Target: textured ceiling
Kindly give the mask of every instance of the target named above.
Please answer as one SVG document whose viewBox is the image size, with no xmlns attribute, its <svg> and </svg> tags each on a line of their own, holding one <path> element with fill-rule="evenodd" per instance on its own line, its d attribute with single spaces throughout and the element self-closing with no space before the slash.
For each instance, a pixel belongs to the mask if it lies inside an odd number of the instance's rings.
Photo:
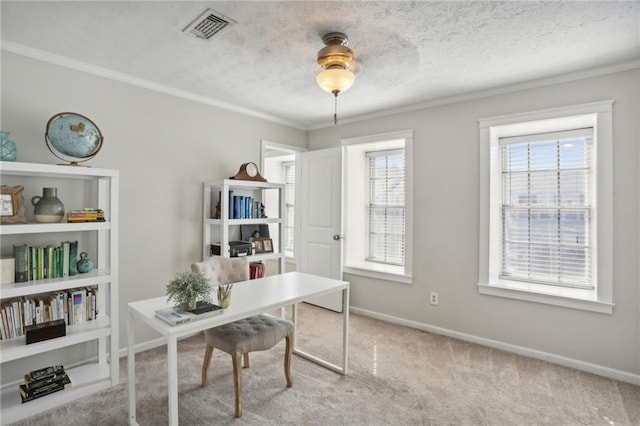
<svg viewBox="0 0 640 426">
<path fill-rule="evenodd" d="M 1 1 L 1 36 L 4 48 L 17 51 L 34 49 L 168 87 L 219 103 L 228 104 L 304 128 L 318 127 L 331 123 L 334 99 L 315 84 L 317 50 L 323 47 L 321 36 L 330 31 L 344 31 L 363 69 L 353 88 L 339 96 L 339 118 L 346 120 L 441 99 L 582 70 L 637 60 L 640 56 L 640 1 L 593 2 L 471 2 L 391 1 L 381 2 L 331 1 L 130 2 Z M 209 6 L 238 22 L 207 41 L 185 34 L 181 30 Z"/>
</svg>

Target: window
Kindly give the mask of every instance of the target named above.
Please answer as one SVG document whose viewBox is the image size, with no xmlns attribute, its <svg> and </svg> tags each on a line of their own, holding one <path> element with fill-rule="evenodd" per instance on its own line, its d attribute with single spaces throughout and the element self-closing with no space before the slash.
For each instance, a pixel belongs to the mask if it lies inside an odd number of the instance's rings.
<svg viewBox="0 0 640 426">
<path fill-rule="evenodd" d="M 368 164 L 368 253 L 367 261 L 398 265 L 404 265 L 405 217 L 405 156 L 404 149 L 391 151 L 376 151 L 366 153 Z"/>
<path fill-rule="evenodd" d="M 401 132 L 343 140 L 345 171 L 344 221 L 345 247 L 344 272 L 405 283 L 411 283 L 412 263 L 411 249 L 412 241 L 412 131 Z"/>
<path fill-rule="evenodd" d="M 592 272 L 592 219 L 595 215 L 595 207 L 592 203 L 595 174 L 592 151 L 592 128 L 587 128 L 549 134 L 538 134 L 516 137 L 500 138 L 501 196 L 501 218 L 502 250 L 500 278 L 562 286 L 593 289 Z"/>
<path fill-rule="evenodd" d="M 479 293 L 607 313 L 612 313 L 612 214 L 611 119 L 612 101 L 607 101 L 571 107 L 480 120 L 481 164 L 481 231 Z"/>
<path fill-rule="evenodd" d="M 288 256 L 292 256 L 294 251 L 294 222 L 295 200 L 295 162 L 291 161 L 282 162 L 282 175 L 284 178 L 285 187 L 284 194 L 285 207 L 286 223 L 284 230 L 284 249 Z"/>
</svg>

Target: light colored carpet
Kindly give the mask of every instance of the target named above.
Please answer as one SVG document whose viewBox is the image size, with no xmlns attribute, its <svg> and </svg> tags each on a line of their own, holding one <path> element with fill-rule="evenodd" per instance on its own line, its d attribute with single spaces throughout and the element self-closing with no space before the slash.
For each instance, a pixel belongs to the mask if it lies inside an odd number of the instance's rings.
<svg viewBox="0 0 640 426">
<path fill-rule="evenodd" d="M 359 316 L 351 315 L 349 376 L 341 376 L 294 355 L 292 367 L 294 386 L 286 389 L 283 367 L 284 341 L 271 350 L 251 354 L 251 368 L 243 370 L 244 416 L 234 419 L 233 377 L 230 355 L 214 350 L 208 388 L 200 388 L 201 365 L 205 348 L 203 336 L 190 337 L 179 342 L 179 401 L 180 423 L 186 425 L 232 424 L 237 425 L 640 425 L 640 387 L 505 352 Z M 126 359 L 121 362 L 121 384 L 109 390 L 94 394 L 42 415 L 33 416 L 19 425 L 126 425 L 128 420 L 127 406 Z M 138 421 L 141 425 L 167 425 L 166 348 L 161 347 L 138 354 L 136 358 Z M 341 315 L 308 305 L 301 305 L 298 342 L 301 348 L 338 363 L 340 358 Z"/>
</svg>

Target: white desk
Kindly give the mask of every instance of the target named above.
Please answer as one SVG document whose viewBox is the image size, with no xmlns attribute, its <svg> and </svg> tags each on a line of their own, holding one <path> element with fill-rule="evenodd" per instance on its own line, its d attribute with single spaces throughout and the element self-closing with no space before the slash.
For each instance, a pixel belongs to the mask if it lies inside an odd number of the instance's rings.
<svg viewBox="0 0 640 426">
<path fill-rule="evenodd" d="M 128 346 L 129 423 L 136 426 L 135 365 L 135 344 L 134 327 L 136 319 L 162 334 L 167 339 L 168 375 L 169 424 L 178 425 L 178 387 L 177 364 L 177 343 L 178 339 L 210 328 L 287 306 L 293 305 L 292 317 L 294 324 L 294 353 L 343 375 L 347 374 L 348 341 L 349 283 L 299 272 L 292 272 L 243 282 L 234 284 L 231 305 L 223 314 L 172 327 L 155 317 L 155 310 L 169 306 L 166 296 L 128 303 L 128 318 L 127 322 Z M 296 330 L 297 304 L 311 297 L 328 294 L 342 290 L 343 304 L 343 341 L 342 362 L 340 366 L 328 362 L 300 350 L 295 345 L 297 341 L 295 337 Z"/>
</svg>

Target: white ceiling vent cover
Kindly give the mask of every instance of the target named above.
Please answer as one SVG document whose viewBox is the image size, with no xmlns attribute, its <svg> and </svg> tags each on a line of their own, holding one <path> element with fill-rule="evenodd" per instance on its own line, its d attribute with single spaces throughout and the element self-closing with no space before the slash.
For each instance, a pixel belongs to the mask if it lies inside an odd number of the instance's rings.
<svg viewBox="0 0 640 426">
<path fill-rule="evenodd" d="M 208 39 L 228 27 L 236 24 L 236 21 L 212 9 L 207 9 L 195 19 L 186 27 L 182 30 L 200 38 L 204 39 Z"/>
</svg>

